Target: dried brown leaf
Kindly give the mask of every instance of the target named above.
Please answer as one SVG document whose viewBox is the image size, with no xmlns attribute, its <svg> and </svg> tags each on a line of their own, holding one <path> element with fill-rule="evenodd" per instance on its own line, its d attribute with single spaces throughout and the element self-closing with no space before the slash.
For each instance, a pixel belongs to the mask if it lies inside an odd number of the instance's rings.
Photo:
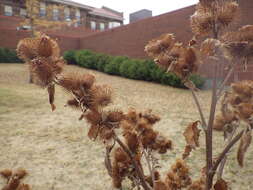
<svg viewBox="0 0 253 190">
<path fill-rule="evenodd" d="M 228 190 L 228 186 L 226 181 L 222 179 L 221 179 L 217 180 L 217 181 L 214 186 L 214 190 Z"/>
<path fill-rule="evenodd" d="M 47 87 L 49 98 L 49 102 L 51 106 L 52 111 L 53 111 L 57 108 L 56 107 L 54 104 L 54 99 L 55 89 L 55 85 L 50 85 Z"/>
<path fill-rule="evenodd" d="M 247 150 L 251 143 L 252 139 L 251 131 L 247 131 L 249 132 L 245 132 L 241 138 L 240 143 L 237 154 L 237 160 L 240 166 L 243 167 L 245 154 Z"/>
<path fill-rule="evenodd" d="M 27 184 L 20 184 L 17 189 L 18 190 L 30 190 L 31 189 L 29 185 Z"/>
<path fill-rule="evenodd" d="M 201 129 L 200 131 L 197 126 L 198 126 L 199 121 L 195 121 L 195 122 L 189 124 L 183 134 L 185 137 L 185 139 L 188 145 L 192 146 L 192 148 L 198 147 L 199 145 L 199 138 Z"/>
<path fill-rule="evenodd" d="M 18 169 L 12 174 L 18 177 L 20 179 L 21 179 L 27 175 L 27 171 L 24 169 L 20 168 Z"/>
<path fill-rule="evenodd" d="M 3 187 L 2 190 L 16 190 L 18 187 L 20 183 L 20 178 L 19 180 L 18 176 L 12 176 L 8 182 L 8 184 Z"/>
<path fill-rule="evenodd" d="M 182 156 L 183 159 L 186 159 L 190 154 L 192 150 L 192 149 L 191 145 L 186 145 L 184 151 L 183 155 Z"/>
<path fill-rule="evenodd" d="M 5 169 L 5 170 L 0 171 L 0 175 L 3 176 L 3 177 L 9 179 L 7 178 L 11 177 L 12 173 L 12 170 L 8 169 Z"/>
</svg>

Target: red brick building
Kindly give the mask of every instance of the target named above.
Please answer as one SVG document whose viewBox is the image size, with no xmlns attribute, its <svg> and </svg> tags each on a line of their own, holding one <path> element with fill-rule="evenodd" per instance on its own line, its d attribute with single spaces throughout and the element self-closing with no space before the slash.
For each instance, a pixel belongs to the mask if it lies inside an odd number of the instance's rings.
<svg viewBox="0 0 253 190">
<path fill-rule="evenodd" d="M 71 20 L 76 20 L 75 26 L 81 26 L 95 30 L 104 30 L 112 28 L 116 26 L 119 26 L 123 24 L 123 13 L 118 12 L 114 10 L 107 8 L 108 7 L 97 8 L 85 5 L 69 0 L 41 0 L 38 4 L 38 17 L 42 19 L 58 21 L 66 21 L 71 23 Z M 0 0 L 0 16 L 14 17 L 18 18 L 21 20 L 26 17 L 27 13 L 25 5 L 25 0 Z M 14 26 L 23 28 L 19 23 L 14 23 L 14 22 L 10 25 L 6 25 L 6 27 Z"/>
<path fill-rule="evenodd" d="M 50 35 L 58 38 L 63 51 L 70 49 L 90 49 L 94 51 L 115 55 L 124 55 L 137 58 L 148 58 L 144 51 L 144 48 L 148 41 L 164 33 L 174 33 L 179 41 L 187 41 L 192 38 L 192 34 L 190 26 L 190 17 L 194 12 L 196 6 L 191 6 L 185 8 L 164 14 L 142 20 L 126 25 L 103 31 L 98 31 L 94 33 L 86 24 L 82 26 L 75 28 L 63 30 L 59 32 L 51 32 Z M 28 35 L 27 31 L 19 31 L 15 30 L 15 22 L 19 22 L 20 17 L 10 16 L 0 16 L 0 47 L 6 47 L 15 48 L 18 40 Z M 253 24 L 253 0 L 238 0 L 240 7 L 240 20 L 237 25 Z M 116 13 L 111 10 L 104 7 L 102 11 L 99 9 L 95 9 L 87 14 L 86 23 L 90 23 L 88 17 L 93 18 L 100 18 L 102 14 L 104 14 L 110 10 L 113 15 Z M 239 79 L 253 79 L 253 67 L 249 66 L 247 72 L 241 72 L 239 69 Z M 205 64 L 201 69 L 202 74 L 208 77 L 212 77 L 212 65 Z M 220 75 L 221 77 L 225 74 L 221 71 Z M 96 16 L 98 17 L 91 17 L 91 15 Z M 7 0 L 0 0 L 2 2 Z M 97 24 L 100 21 L 96 21 Z"/>
</svg>

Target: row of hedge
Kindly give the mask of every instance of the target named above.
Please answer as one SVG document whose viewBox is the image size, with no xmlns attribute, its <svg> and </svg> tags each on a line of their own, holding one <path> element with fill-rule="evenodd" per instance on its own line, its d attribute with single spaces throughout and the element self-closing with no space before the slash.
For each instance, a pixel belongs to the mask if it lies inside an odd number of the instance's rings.
<svg viewBox="0 0 253 190">
<path fill-rule="evenodd" d="M 0 46 L 0 63 L 22 63 L 22 62 L 18 57 L 16 53 L 16 51 L 8 49 L 9 48 L 1 48 Z"/>
<path fill-rule="evenodd" d="M 153 61 L 149 60 L 133 59 L 123 56 L 112 56 L 104 54 L 98 53 L 93 52 L 89 50 L 81 50 L 77 51 L 72 50 L 64 52 L 64 56 L 65 60 L 70 64 L 75 64 L 89 69 L 93 69 L 113 75 L 121 76 L 132 79 L 140 80 L 151 81 L 168 85 L 175 87 L 184 88 L 184 86 L 181 82 L 180 78 L 175 75 L 176 74 L 171 73 L 167 73 L 159 68 Z M 201 76 L 194 74 L 190 78 L 195 84 L 199 88 L 203 87 L 205 80 Z"/>
</svg>

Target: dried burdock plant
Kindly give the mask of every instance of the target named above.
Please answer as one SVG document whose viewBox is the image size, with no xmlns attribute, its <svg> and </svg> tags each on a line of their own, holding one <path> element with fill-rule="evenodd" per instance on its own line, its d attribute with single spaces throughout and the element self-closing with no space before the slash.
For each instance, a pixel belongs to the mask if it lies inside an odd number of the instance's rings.
<svg viewBox="0 0 253 190">
<path fill-rule="evenodd" d="M 150 166 L 150 171 L 149 176 L 151 176 L 157 164 L 153 155 L 154 153 L 163 154 L 172 148 L 172 142 L 157 131 L 152 127 L 161 119 L 157 115 L 153 114 L 151 109 L 143 112 L 138 112 L 134 109 L 130 109 L 126 114 L 119 110 L 111 110 L 105 109 L 112 101 L 112 89 L 107 85 L 99 85 L 95 83 L 95 77 L 89 74 L 69 73 L 63 73 L 63 60 L 58 57 L 57 43 L 47 36 L 43 35 L 35 39 L 29 39 L 33 46 L 26 45 L 26 41 L 20 41 L 18 48 L 20 57 L 24 59 L 29 59 L 30 69 L 37 81 L 36 84 L 47 89 L 49 94 L 49 101 L 53 111 L 55 108 L 54 101 L 55 85 L 59 85 L 63 90 L 73 97 L 68 100 L 66 105 L 81 111 L 81 115 L 79 119 L 85 119 L 90 126 L 88 132 L 88 137 L 92 140 L 98 140 L 105 145 L 107 151 L 106 158 L 106 167 L 112 179 L 114 188 L 118 188 L 122 186 L 122 181 L 127 178 L 132 181 L 133 186 L 141 186 L 145 189 L 149 189 L 149 185 L 145 178 L 143 162 L 144 152 L 149 159 L 147 160 Z M 167 48 L 170 44 L 170 40 L 171 36 L 164 36 L 161 45 Z M 27 47 L 27 52 L 21 47 Z M 30 55 L 32 51 L 33 56 Z"/>
<path fill-rule="evenodd" d="M 232 0 L 215 0 L 211 1 L 200 1 L 200 3 L 196 6 L 196 10 L 194 14 L 191 17 L 191 27 L 193 32 L 198 36 L 205 36 L 210 35 L 214 33 L 217 36 L 220 30 L 226 27 L 234 21 L 236 16 L 237 16 L 239 7 L 236 1 Z M 218 27 L 219 31 L 216 31 Z"/>
<path fill-rule="evenodd" d="M 252 81 L 245 81 L 233 83 L 229 89 L 224 93 L 225 86 L 233 73 L 237 64 L 244 63 L 244 67 L 247 68 L 247 64 L 252 56 L 253 27 L 249 25 L 241 27 L 238 31 L 224 33 L 223 29 L 227 28 L 235 19 L 238 13 L 239 5 L 233 0 L 200 0 L 196 7 L 196 11 L 191 17 L 191 24 L 192 30 L 195 35 L 193 39 L 200 36 L 209 37 L 202 42 L 198 51 L 197 49 L 198 45 L 196 40 L 192 40 L 186 45 L 176 42 L 173 34 L 167 35 L 172 37 L 169 46 L 162 46 L 163 36 L 150 41 L 145 48 L 148 55 L 152 57 L 159 66 L 178 75 L 183 81 L 186 87 L 190 89 L 200 115 L 200 124 L 205 135 L 206 161 L 205 171 L 198 180 L 194 181 L 188 188 L 189 190 L 198 189 L 202 190 L 219 189 L 228 189 L 228 185 L 222 178 L 223 170 L 227 160 L 228 153 L 233 146 L 241 139 L 237 155 L 239 165 L 243 166 L 243 161 L 247 150 L 251 142 L 252 119 L 253 113 L 252 96 L 253 88 Z M 212 63 L 214 68 L 214 75 L 212 91 L 212 96 L 210 112 L 208 120 L 204 117 L 203 111 L 197 95 L 195 86 L 189 82 L 188 78 L 190 74 L 198 71 L 199 63 L 198 63 L 199 58 L 203 65 L 207 61 Z M 185 161 L 193 149 L 199 145 L 198 140 L 201 131 L 197 127 L 198 121 L 188 125 L 184 133 L 187 142 L 182 157 Z M 212 144 L 213 138 L 213 129 L 223 132 L 225 141 L 223 150 L 215 160 L 213 157 L 213 148 Z M 219 86 L 217 82 L 218 66 L 224 59 L 225 57 L 230 62 L 226 76 Z M 178 179 L 176 175 L 170 173 L 167 178 L 175 180 L 169 189 L 178 189 Z M 220 97 L 223 97 L 220 108 L 220 113 L 216 115 L 216 106 Z M 217 181 L 214 185 L 214 176 L 217 176 Z M 240 127 L 241 131 L 237 132 Z"/>
<path fill-rule="evenodd" d="M 14 170 L 14 171 L 7 169 L 0 171 L 0 174 L 7 180 L 6 185 L 1 189 L 4 190 L 29 190 L 31 189 L 29 185 L 27 184 L 21 183 L 20 179 L 21 180 L 22 179 L 28 174 L 26 170 L 19 168 L 21 169 Z"/>
<path fill-rule="evenodd" d="M 146 45 L 145 50 L 147 54 L 154 58 L 156 64 L 157 64 L 168 72 L 170 71 L 175 73 L 176 74 L 181 78 L 186 81 L 190 74 L 197 72 L 199 65 L 198 61 L 197 60 L 196 49 L 190 45 L 193 43 L 189 43 L 189 45 L 185 45 L 182 43 L 176 42 L 173 34 L 166 34 L 156 39 L 152 40 Z M 163 36 L 168 36 L 171 38 L 166 38 Z M 167 45 L 162 45 L 162 44 L 166 44 Z M 170 43 L 166 42 L 169 41 Z M 153 48 L 156 47 L 158 48 Z"/>
<path fill-rule="evenodd" d="M 247 65 L 250 60 L 253 56 L 253 25 L 248 25 L 242 27 L 238 29 L 238 31 L 229 32 L 223 35 L 222 37 L 223 45 L 222 47 L 224 50 L 225 57 L 233 61 L 234 60 L 238 59 L 243 61 L 244 63 L 244 67 L 245 71 L 247 69 Z"/>
<path fill-rule="evenodd" d="M 54 92 L 55 78 L 62 73 L 65 62 L 60 56 L 60 50 L 56 41 L 47 36 L 43 34 L 38 37 L 34 38 L 27 38 L 20 41 L 17 46 L 17 52 L 19 57 L 29 64 L 30 71 L 34 83 L 44 88 L 48 88 L 49 97 L 49 101 L 51 105 L 52 110 L 56 109 L 55 108 L 54 101 Z"/>
<path fill-rule="evenodd" d="M 150 110 L 140 112 L 132 108 L 126 113 L 120 110 L 111 110 L 107 107 L 113 101 L 111 88 L 107 85 L 98 85 L 95 81 L 95 77 L 89 74 L 62 73 L 64 62 L 59 56 L 59 49 L 56 42 L 47 36 L 43 35 L 33 39 L 25 39 L 18 44 L 18 55 L 30 64 L 31 71 L 36 77 L 40 86 L 48 89 L 50 103 L 53 111 L 55 109 L 54 102 L 55 85 L 59 86 L 71 96 L 66 105 L 81 111 L 80 120 L 84 119 L 89 126 L 88 137 L 92 140 L 96 140 L 105 146 L 106 151 L 105 158 L 105 165 L 112 180 L 113 187 L 120 189 L 124 180 L 129 179 L 132 183 L 133 188 L 149 190 L 179 190 L 184 189 L 195 190 L 228 189 L 228 183 L 223 180 L 222 175 L 228 154 L 233 146 L 241 139 L 237 155 L 238 163 L 243 166 L 245 155 L 251 142 L 251 138 L 253 107 L 252 103 L 253 87 L 253 81 L 246 81 L 234 83 L 224 94 L 224 88 L 236 65 L 234 61 L 230 64 L 229 70 L 223 82 L 218 87 L 217 78 L 217 65 L 221 57 L 229 52 L 234 58 L 234 50 L 230 49 L 236 41 L 247 45 L 247 51 L 236 57 L 251 57 L 250 51 L 252 38 L 251 26 L 242 27 L 238 33 L 229 33 L 218 39 L 222 29 L 226 27 L 234 20 L 239 5 L 233 1 L 213 0 L 214 1 L 201 0 L 197 6 L 195 14 L 191 17 L 193 32 L 197 35 L 209 35 L 213 37 L 205 40 L 198 50 L 198 43 L 194 38 L 185 44 L 176 41 L 173 34 L 165 34 L 151 41 L 146 45 L 145 50 L 159 66 L 166 70 L 174 73 L 180 77 L 184 83 L 191 91 L 200 116 L 200 121 L 196 121 L 189 124 L 183 134 L 187 143 L 182 152 L 182 159 L 175 159 L 175 164 L 171 165 L 170 169 L 165 176 L 160 176 L 158 155 L 167 153 L 173 146 L 173 142 L 154 127 L 161 119 Z M 196 86 L 188 79 L 190 75 L 198 71 L 200 59 L 204 56 L 199 56 L 199 52 L 210 60 L 213 64 L 215 73 L 213 82 L 211 108 L 208 121 L 198 99 Z M 199 146 L 200 127 L 205 136 L 206 163 L 199 179 L 193 180 L 191 176 L 190 169 L 186 162 L 192 150 Z M 217 158 L 213 158 L 213 128 L 223 132 L 225 141 L 223 149 Z M 216 104 L 222 95 L 220 114 L 216 114 Z M 14 174 L 6 171 L 1 174 L 7 177 Z M 217 177 L 216 183 L 213 182 L 216 175 Z M 240 127 L 241 131 L 237 132 Z"/>
</svg>

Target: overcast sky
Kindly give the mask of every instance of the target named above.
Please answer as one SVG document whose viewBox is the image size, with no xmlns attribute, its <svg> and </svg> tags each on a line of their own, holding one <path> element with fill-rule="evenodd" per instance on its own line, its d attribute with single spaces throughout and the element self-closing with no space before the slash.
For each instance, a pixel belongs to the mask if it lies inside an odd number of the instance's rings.
<svg viewBox="0 0 253 190">
<path fill-rule="evenodd" d="M 124 12 L 124 16 L 125 20 L 124 22 L 126 25 L 129 21 L 129 14 L 136 11 L 143 9 L 147 9 L 152 10 L 154 16 L 158 15 L 175 10 L 195 4 L 199 1 L 197 0 L 72 0 L 86 5 L 87 5 L 99 8 L 103 6 L 105 6 L 116 10 L 122 12 Z"/>
</svg>

